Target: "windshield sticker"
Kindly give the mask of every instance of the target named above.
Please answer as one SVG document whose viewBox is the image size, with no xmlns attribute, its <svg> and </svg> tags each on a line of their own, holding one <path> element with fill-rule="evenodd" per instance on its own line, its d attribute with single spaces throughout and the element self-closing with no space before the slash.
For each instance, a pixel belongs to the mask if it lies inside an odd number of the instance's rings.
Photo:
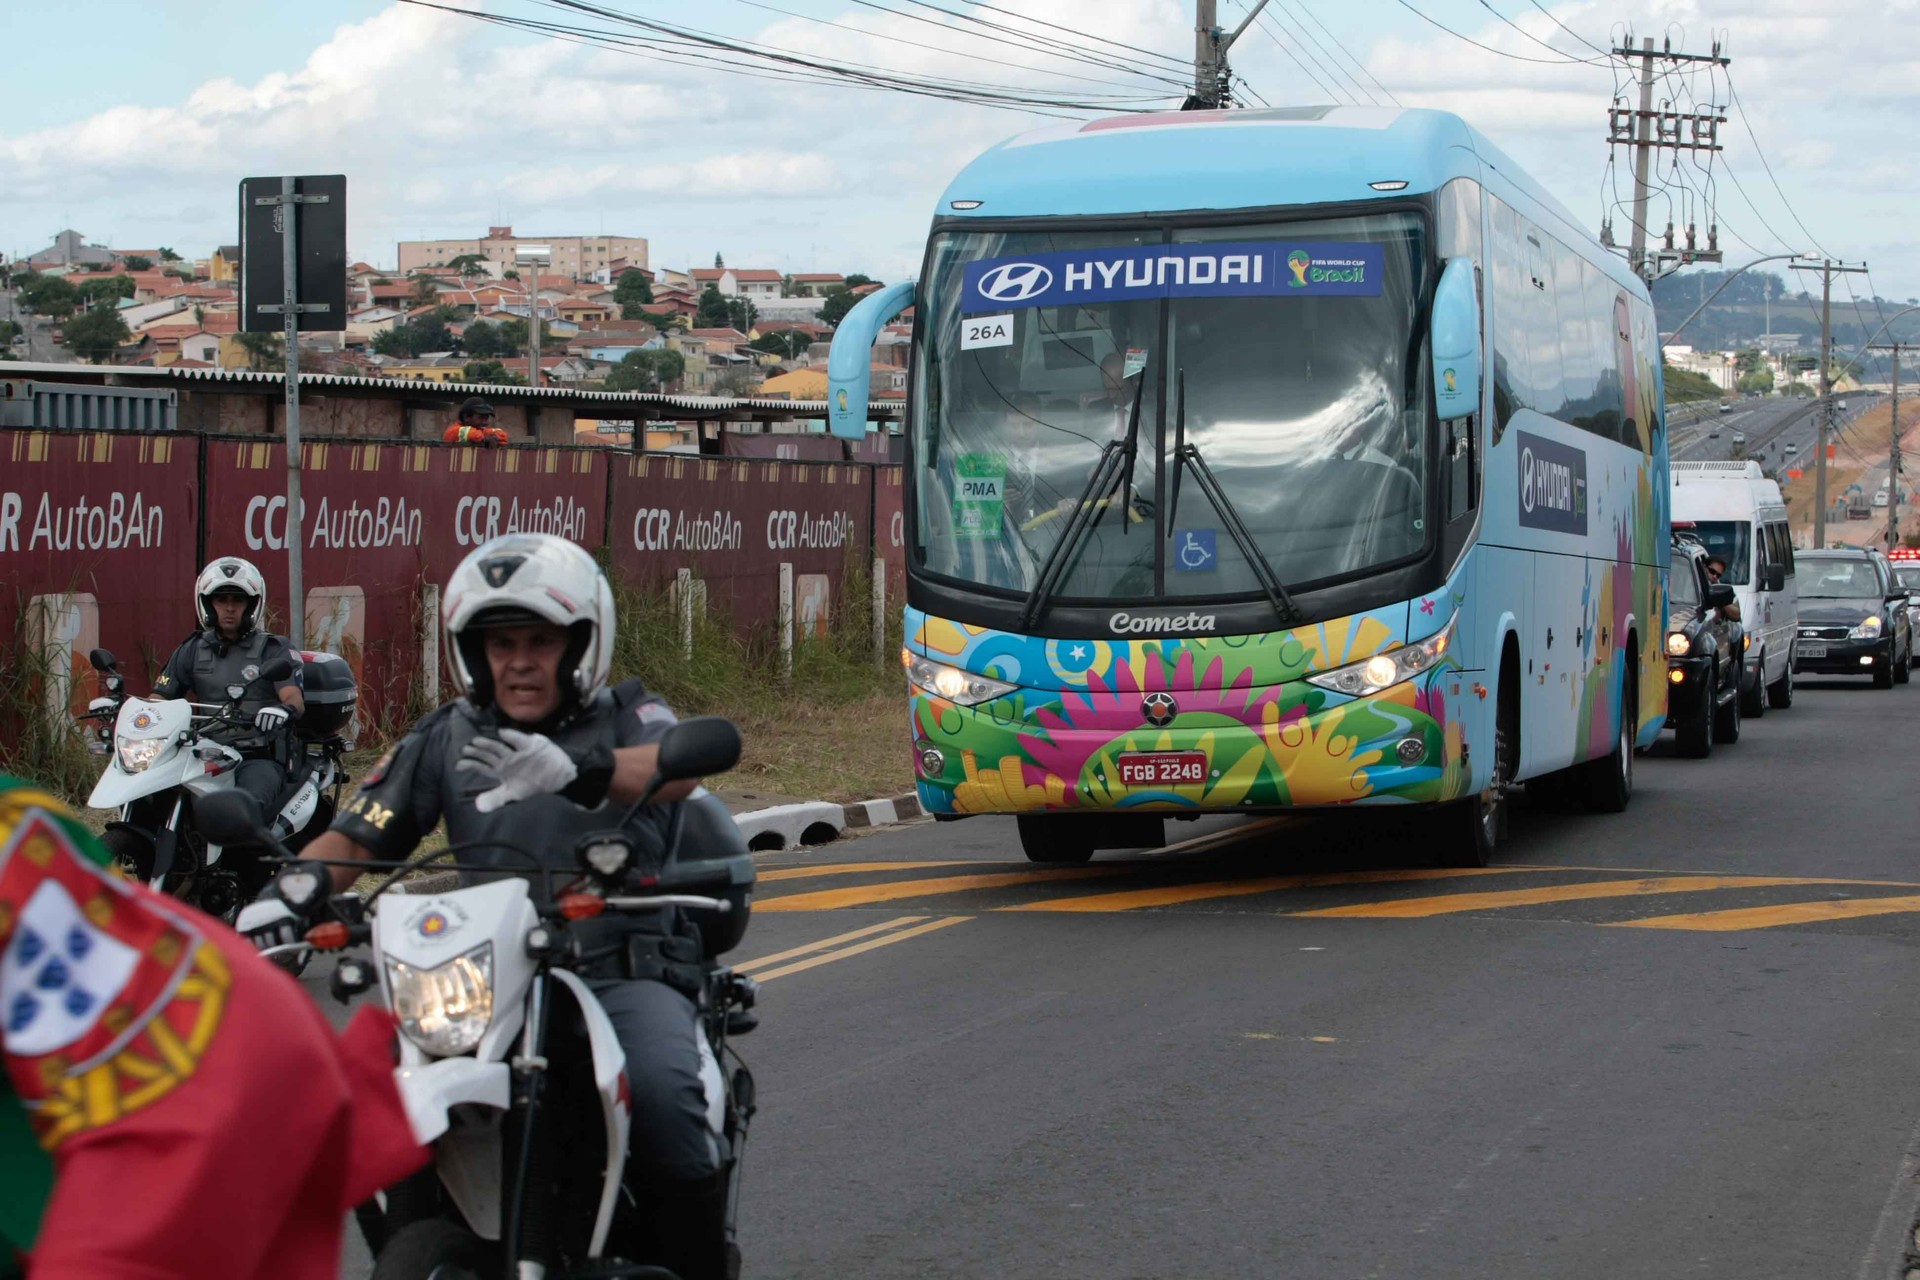
<svg viewBox="0 0 1920 1280">
<path fill-rule="evenodd" d="M 1011 346 L 1014 340 L 1013 317 L 1009 312 L 996 315 L 968 317 L 962 320 L 961 350 Z"/>
<path fill-rule="evenodd" d="M 1520 430 L 1518 434 L 1520 506 L 1519 519 L 1520 525 L 1579 535 L 1587 534 L 1587 484 L 1585 451 Z"/>
<path fill-rule="evenodd" d="M 1191 572 L 1212 572 L 1217 566 L 1217 531 L 1213 529 L 1176 530 L 1174 566 L 1178 571 Z"/>
<path fill-rule="evenodd" d="M 1128 348 L 1125 353 L 1122 378 L 1130 379 L 1145 370 L 1148 359 L 1148 351 L 1143 348 Z"/>
<path fill-rule="evenodd" d="M 1017 258 L 992 258 L 965 265 L 961 313 L 967 315 L 1021 308 L 1188 297 L 1283 296 L 1380 296 L 1384 290 L 1385 246 L 1379 243 L 1267 242 L 1222 242 L 1214 243 L 1045 252 Z"/>
<path fill-rule="evenodd" d="M 1005 460 L 998 454 L 975 453 L 962 455 L 955 461 L 955 486 L 953 500 L 953 520 L 955 537 L 971 539 L 996 539 L 1000 538 L 1005 484 Z"/>
</svg>

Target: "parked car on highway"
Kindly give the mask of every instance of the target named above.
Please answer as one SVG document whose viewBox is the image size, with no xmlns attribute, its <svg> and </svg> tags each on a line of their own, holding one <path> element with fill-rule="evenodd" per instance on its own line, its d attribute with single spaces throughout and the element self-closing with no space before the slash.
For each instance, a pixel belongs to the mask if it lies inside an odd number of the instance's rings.
<svg viewBox="0 0 1920 1280">
<path fill-rule="evenodd" d="M 1738 626 L 1722 616 L 1724 607 L 1735 602 L 1734 588 L 1726 583 L 1709 583 L 1706 570 L 1707 550 L 1699 543 L 1676 532 L 1670 559 L 1668 630 L 1665 643 L 1669 666 L 1667 726 L 1674 730 L 1680 754 L 1700 759 L 1710 755 L 1716 743 L 1737 742 L 1741 726 L 1739 648 L 1745 639 Z"/>
<path fill-rule="evenodd" d="M 1798 599 L 1787 507 L 1776 482 L 1766 477 L 1757 461 L 1679 462 L 1672 464 L 1672 521 L 1674 530 L 1695 540 L 1727 565 L 1722 582 L 1733 587 L 1747 641 L 1742 656 L 1742 714 L 1757 719 L 1770 707 L 1785 709 L 1792 704 L 1792 659 L 1798 616 Z"/>
<path fill-rule="evenodd" d="M 1793 665 L 1798 674 L 1871 675 L 1876 688 L 1886 689 L 1909 680 L 1913 654 L 1913 632 L 1906 591 L 1895 579 L 1888 559 L 1874 551 L 1858 549 L 1826 549 L 1797 552 L 1800 610 Z"/>
</svg>

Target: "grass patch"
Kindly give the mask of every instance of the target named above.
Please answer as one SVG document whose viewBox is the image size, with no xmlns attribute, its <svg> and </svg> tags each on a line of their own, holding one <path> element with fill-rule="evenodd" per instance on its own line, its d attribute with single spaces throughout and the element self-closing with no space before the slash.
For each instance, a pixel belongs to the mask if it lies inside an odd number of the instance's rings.
<svg viewBox="0 0 1920 1280">
<path fill-rule="evenodd" d="M 0 666 L 0 772 L 27 779 L 75 803 L 86 797 L 105 765 L 106 758 L 92 755 L 65 705 L 50 705 L 66 686 L 69 676 L 59 670 L 38 641 L 45 620 L 34 607 L 24 602 L 16 606 L 11 622 L 12 656 Z"/>
</svg>

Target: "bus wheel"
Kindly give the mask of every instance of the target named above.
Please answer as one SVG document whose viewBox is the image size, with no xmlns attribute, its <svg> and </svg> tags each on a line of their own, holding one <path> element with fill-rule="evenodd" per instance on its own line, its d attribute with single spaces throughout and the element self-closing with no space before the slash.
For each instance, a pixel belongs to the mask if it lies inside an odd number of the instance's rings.
<svg viewBox="0 0 1920 1280">
<path fill-rule="evenodd" d="M 1637 732 L 1637 693 L 1630 679 L 1623 683 L 1618 720 L 1619 728 L 1614 747 L 1607 756 L 1582 765 L 1586 797 L 1589 807 L 1597 812 L 1616 813 L 1624 811 L 1631 799 L 1632 789 L 1633 750 Z"/>
<path fill-rule="evenodd" d="M 1076 817 L 1045 814 L 1023 814 L 1017 816 L 1016 823 L 1023 851 L 1030 861 L 1038 863 L 1084 863 L 1090 860 L 1095 850 L 1095 823 Z"/>
<path fill-rule="evenodd" d="M 1518 722 L 1517 688 L 1503 680 L 1496 714 L 1493 767 L 1487 788 L 1477 796 L 1453 805 L 1450 824 L 1435 860 L 1441 866 L 1486 867 L 1506 831 L 1510 784 L 1515 768 Z"/>
</svg>

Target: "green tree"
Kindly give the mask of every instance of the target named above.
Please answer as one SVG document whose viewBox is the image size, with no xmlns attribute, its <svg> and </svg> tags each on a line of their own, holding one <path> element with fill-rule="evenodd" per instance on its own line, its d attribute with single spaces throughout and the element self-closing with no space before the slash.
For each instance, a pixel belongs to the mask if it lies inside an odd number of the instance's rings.
<svg viewBox="0 0 1920 1280">
<path fill-rule="evenodd" d="M 460 340 L 437 315 L 427 315 L 412 321 L 408 327 L 412 332 L 412 344 L 419 353 L 457 352 L 461 349 Z"/>
<path fill-rule="evenodd" d="M 745 334 L 751 330 L 758 315 L 757 307 L 749 300 L 742 298 L 734 298 L 727 301 L 727 325 Z"/>
<path fill-rule="evenodd" d="M 392 358 L 413 358 L 416 354 L 413 344 L 413 337 L 411 325 L 397 324 L 374 334 L 371 345 L 375 353 Z"/>
<path fill-rule="evenodd" d="M 729 300 L 722 295 L 716 284 L 707 284 L 699 296 L 694 328 L 717 328 L 728 327 L 731 323 L 731 315 L 728 305 Z"/>
<path fill-rule="evenodd" d="M 1742 374 L 1737 380 L 1737 389 L 1743 393 L 1754 394 L 1765 394 L 1773 390 L 1775 379 L 1771 367 L 1763 365 L 1752 372 Z"/>
<path fill-rule="evenodd" d="M 152 270 L 154 265 L 151 259 L 140 255 L 133 255 L 124 259 L 122 265 L 127 271 L 140 272 Z"/>
<path fill-rule="evenodd" d="M 806 351 L 812 340 L 810 334 L 790 328 L 769 331 L 750 341 L 749 346 L 756 350 L 772 354 L 777 354 L 790 359 Z"/>
<path fill-rule="evenodd" d="M 462 379 L 467 382 L 501 385 L 524 385 L 524 378 L 513 373 L 497 358 L 477 361 L 470 361 L 463 366 Z"/>
<path fill-rule="evenodd" d="M 468 356 L 485 359 L 515 354 L 514 349 L 506 345 L 503 339 L 500 326 L 485 320 L 476 320 L 467 326 L 461 337 L 462 348 Z"/>
<path fill-rule="evenodd" d="M 676 328 L 680 319 L 675 313 L 669 312 L 656 313 L 639 309 L 635 315 L 628 316 L 623 313 L 623 318 L 644 320 L 653 325 L 657 331 L 666 332 Z"/>
<path fill-rule="evenodd" d="M 524 354 L 529 342 L 528 320 L 518 317 L 511 317 L 498 322 L 499 340 L 503 349 L 499 354 Z"/>
<path fill-rule="evenodd" d="M 182 260 L 181 256 L 171 248 L 163 246 L 158 250 L 163 263 L 177 262 Z"/>
<path fill-rule="evenodd" d="M 654 302 L 651 286 L 645 274 L 635 268 L 622 273 L 614 288 L 614 300 L 622 306 L 624 316 L 627 307 L 637 304 Z"/>
<path fill-rule="evenodd" d="M 459 254 L 445 265 L 456 271 L 463 279 L 484 273 L 485 256 L 477 253 Z"/>
<path fill-rule="evenodd" d="M 863 274 L 856 273 L 845 277 L 845 285 L 850 290 L 869 284 L 879 284 L 883 283 Z"/>
<path fill-rule="evenodd" d="M 684 374 L 685 360 L 681 353 L 667 349 L 632 351 L 610 372 L 605 382 L 605 388 L 610 391 L 656 391 L 675 382 Z"/>
<path fill-rule="evenodd" d="M 17 322 L 10 320 L 2 320 L 0 324 L 0 348 L 4 348 L 10 345 L 14 338 L 20 336 L 23 331 L 21 326 Z"/>
<path fill-rule="evenodd" d="M 836 327 L 861 299 L 846 288 L 835 288 L 826 293 L 819 317 L 821 323 Z"/>
<path fill-rule="evenodd" d="M 30 312 L 63 321 L 72 315 L 81 301 L 81 294 L 70 282 L 57 277 L 35 275 L 20 288 L 20 301 Z"/>
<path fill-rule="evenodd" d="M 409 299 L 410 306 L 415 308 L 434 305 L 438 296 L 438 284 L 432 277 L 421 275 L 412 278 L 412 289 Z"/>
<path fill-rule="evenodd" d="M 236 335 L 237 342 L 247 353 L 249 369 L 259 371 L 271 371 L 285 367 L 284 339 L 280 334 L 261 332 L 241 332 Z"/>
<path fill-rule="evenodd" d="M 195 305 L 191 312 L 196 328 L 205 329 L 206 312 L 203 305 Z"/>
<path fill-rule="evenodd" d="M 131 298 L 136 290 L 130 275 L 120 274 L 108 278 L 87 280 L 79 286 L 80 297 L 90 307 L 124 298 Z"/>
<path fill-rule="evenodd" d="M 714 260 L 714 269 L 719 270 L 724 270 L 724 263 L 722 255 L 717 251 Z"/>
<path fill-rule="evenodd" d="M 733 366 L 723 371 L 715 381 L 713 389 L 720 394 L 737 397 L 750 396 L 764 380 L 757 369 L 746 366 Z"/>
</svg>

